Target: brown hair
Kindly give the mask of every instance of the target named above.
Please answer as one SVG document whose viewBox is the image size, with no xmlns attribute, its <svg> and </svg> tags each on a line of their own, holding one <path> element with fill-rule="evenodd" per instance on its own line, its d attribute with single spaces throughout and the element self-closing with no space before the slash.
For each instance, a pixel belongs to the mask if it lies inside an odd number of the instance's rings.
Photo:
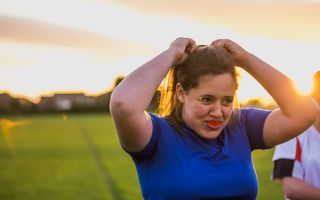
<svg viewBox="0 0 320 200">
<path fill-rule="evenodd" d="M 169 120 L 170 124 L 179 130 L 180 126 L 183 121 L 181 116 L 182 110 L 182 104 L 178 100 L 176 94 L 176 87 L 177 83 L 180 83 L 185 91 L 189 91 L 189 90 L 198 86 L 199 81 L 201 77 L 208 75 L 220 75 L 226 73 L 230 74 L 234 79 L 236 86 L 236 90 L 238 87 L 238 74 L 234 66 L 234 62 L 232 57 L 224 48 L 204 45 L 199 45 L 195 50 L 186 57 L 184 61 L 174 66 L 170 69 L 161 86 L 160 87 L 160 92 L 161 92 L 159 105 L 158 112 L 159 115 L 165 117 Z"/>
</svg>

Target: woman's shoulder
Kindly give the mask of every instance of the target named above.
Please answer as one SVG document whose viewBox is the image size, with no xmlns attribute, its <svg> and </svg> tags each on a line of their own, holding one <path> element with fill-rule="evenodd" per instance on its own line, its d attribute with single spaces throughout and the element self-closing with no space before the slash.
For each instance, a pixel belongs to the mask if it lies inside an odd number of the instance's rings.
<svg viewBox="0 0 320 200">
<path fill-rule="evenodd" d="M 235 110 L 239 110 L 241 113 L 259 113 L 263 112 L 263 113 L 267 112 L 271 112 L 271 110 L 263 109 L 264 108 L 249 107 L 243 107 Z"/>
<path fill-rule="evenodd" d="M 155 113 L 152 113 L 150 112 L 148 113 L 150 117 L 154 124 L 155 123 L 159 123 L 165 125 L 165 124 L 169 124 L 169 123 L 166 117 L 164 117 L 160 116 Z"/>
<path fill-rule="evenodd" d="M 245 107 L 246 108 L 235 109 L 234 113 L 234 117 L 240 119 L 240 121 L 245 120 L 257 120 L 261 118 L 265 118 L 264 119 L 271 113 L 271 110 L 263 109 L 259 108 Z"/>
<path fill-rule="evenodd" d="M 168 129 L 173 129 L 173 128 L 170 124 L 168 119 L 165 117 L 160 116 L 154 113 L 149 113 L 149 115 L 152 121 L 154 131 L 155 130 L 157 130 L 162 132 L 163 131 L 168 131 Z"/>
</svg>

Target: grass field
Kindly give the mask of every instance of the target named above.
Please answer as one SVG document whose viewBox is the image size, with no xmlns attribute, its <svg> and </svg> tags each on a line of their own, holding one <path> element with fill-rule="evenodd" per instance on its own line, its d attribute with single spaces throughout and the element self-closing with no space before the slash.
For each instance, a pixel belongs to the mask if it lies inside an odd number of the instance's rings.
<svg viewBox="0 0 320 200">
<path fill-rule="evenodd" d="M 134 165 L 129 156 L 119 146 L 110 116 L 105 114 L 83 114 L 79 115 L 43 115 L 28 117 L 20 116 L 1 118 L 0 139 L 0 200 L 7 200 L 58 200 L 66 200 L 75 199 L 79 200 L 106 199 L 124 199 L 131 200 L 142 199 Z M 254 159 L 259 181 L 259 188 L 258 199 L 282 199 L 281 187 L 270 180 L 272 165 L 271 161 L 273 150 L 254 152 Z"/>
</svg>

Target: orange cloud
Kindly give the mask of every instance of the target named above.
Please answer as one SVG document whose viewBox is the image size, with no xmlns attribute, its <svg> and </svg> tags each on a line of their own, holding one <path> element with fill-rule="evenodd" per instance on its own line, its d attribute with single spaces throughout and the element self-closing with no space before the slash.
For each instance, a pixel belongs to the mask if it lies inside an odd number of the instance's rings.
<svg viewBox="0 0 320 200">
<path fill-rule="evenodd" d="M 207 24 L 218 25 L 232 30 L 239 33 L 277 38 L 308 40 L 319 39 L 320 31 L 319 21 L 320 17 L 320 3 L 308 1 L 248 1 L 219 1 L 205 0 L 201 1 L 167 0 L 159 1 L 137 0 L 133 1 L 121 0 L 110 0 L 121 5 L 147 14 L 181 18 L 199 21 Z"/>
<path fill-rule="evenodd" d="M 41 44 L 64 47 L 77 48 L 85 48 L 101 50 L 106 50 L 114 54 L 119 53 L 117 54 L 125 53 L 129 51 L 129 53 L 137 52 L 137 48 L 140 51 L 150 51 L 150 49 L 142 45 L 131 43 L 125 42 L 115 39 L 104 36 L 100 34 L 62 26 L 37 20 L 13 17 L 5 16 L 0 16 L 0 39 L 4 40 L 28 43 L 37 44 Z"/>
</svg>

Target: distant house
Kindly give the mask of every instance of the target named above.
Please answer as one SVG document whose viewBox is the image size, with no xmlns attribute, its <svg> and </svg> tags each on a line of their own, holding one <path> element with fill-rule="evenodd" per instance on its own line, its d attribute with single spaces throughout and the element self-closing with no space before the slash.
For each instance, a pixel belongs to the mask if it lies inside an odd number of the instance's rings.
<svg viewBox="0 0 320 200">
<path fill-rule="evenodd" d="M 35 104 L 28 100 L 23 98 L 14 98 L 6 93 L 0 94 L 0 113 L 30 113 L 63 112 L 109 112 L 109 105 L 111 94 L 113 90 L 124 78 L 123 76 L 118 76 L 115 80 L 112 88 L 106 92 L 96 96 L 88 96 L 81 92 L 75 93 L 58 93 L 41 97 L 40 101 L 36 104 Z"/>
<path fill-rule="evenodd" d="M 68 94 L 55 94 L 52 96 L 45 96 L 41 97 L 41 99 L 38 105 L 39 112 L 40 111 L 83 111 L 88 110 L 94 107 L 95 105 L 95 97 L 89 96 L 84 95 L 86 94 L 80 93 L 72 93 Z"/>
</svg>

